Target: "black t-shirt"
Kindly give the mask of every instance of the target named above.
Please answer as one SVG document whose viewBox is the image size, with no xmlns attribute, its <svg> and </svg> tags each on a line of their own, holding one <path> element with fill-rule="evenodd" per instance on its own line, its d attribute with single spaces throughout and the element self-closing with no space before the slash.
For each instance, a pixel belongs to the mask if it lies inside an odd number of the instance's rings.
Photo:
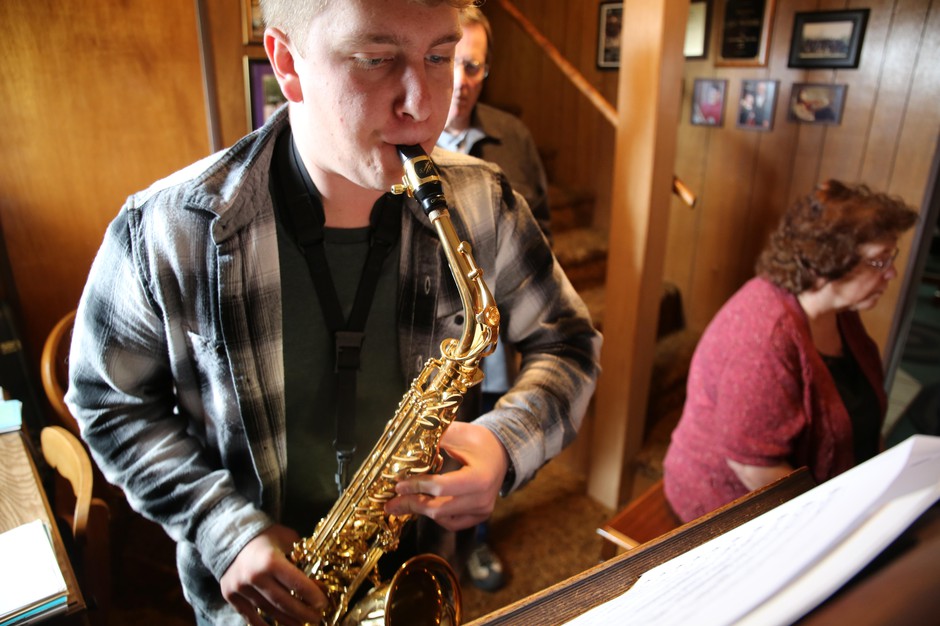
<svg viewBox="0 0 940 626">
<path fill-rule="evenodd" d="M 336 385 L 334 371 L 334 342 L 326 323 L 305 257 L 282 213 L 284 207 L 276 207 L 278 248 L 281 276 L 288 470 L 286 476 L 286 494 L 282 522 L 303 535 L 309 535 L 337 498 L 335 438 L 336 434 Z M 356 451 L 352 466 L 354 472 L 376 443 L 406 390 L 400 364 L 397 328 L 398 263 L 400 244 L 396 243 L 384 261 L 365 327 L 365 335 L 357 381 L 355 433 Z M 324 250 L 344 318 L 348 319 L 370 244 L 370 228 L 348 229 L 323 228 Z M 306 172 L 291 171 L 292 176 L 306 176 Z M 289 141 L 279 142 L 283 146 L 291 146 Z"/>
</svg>

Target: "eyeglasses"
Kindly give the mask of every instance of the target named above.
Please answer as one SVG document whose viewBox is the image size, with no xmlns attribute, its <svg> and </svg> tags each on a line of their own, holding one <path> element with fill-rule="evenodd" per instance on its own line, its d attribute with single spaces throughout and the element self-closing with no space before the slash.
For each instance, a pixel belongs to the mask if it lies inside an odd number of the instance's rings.
<svg viewBox="0 0 940 626">
<path fill-rule="evenodd" d="M 467 77 L 474 78 L 482 73 L 482 77 L 486 78 L 488 74 L 488 65 L 471 60 L 457 58 L 454 63 L 458 66 L 462 66 L 464 73 Z"/>
<path fill-rule="evenodd" d="M 863 263 L 879 272 L 884 271 L 890 267 L 897 257 L 899 253 L 899 248 L 895 247 L 892 251 L 887 254 L 880 257 L 868 259 L 863 259 Z"/>
</svg>

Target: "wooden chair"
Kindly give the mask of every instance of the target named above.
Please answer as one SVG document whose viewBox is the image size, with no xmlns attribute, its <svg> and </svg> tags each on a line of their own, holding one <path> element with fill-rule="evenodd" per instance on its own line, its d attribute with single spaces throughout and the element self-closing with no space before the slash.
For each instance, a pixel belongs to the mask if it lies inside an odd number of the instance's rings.
<svg viewBox="0 0 940 626">
<path fill-rule="evenodd" d="M 81 440 L 81 435 L 78 423 L 63 399 L 68 385 L 69 351 L 76 312 L 74 309 L 62 317 L 50 332 L 44 344 L 40 363 L 42 384 L 47 398 L 60 424 Z M 124 498 L 118 489 L 107 483 L 94 463 L 93 470 L 95 482 L 95 495 L 104 499 L 115 513 L 116 504 Z"/>
<path fill-rule="evenodd" d="M 61 425 L 79 440 L 81 435 L 77 421 L 65 403 L 64 397 L 68 384 L 69 353 L 76 312 L 72 310 L 64 315 L 51 330 L 44 344 L 40 362 L 42 384 L 47 397 Z M 92 467 L 94 487 L 93 495 L 100 499 L 108 508 L 111 520 L 110 529 L 111 543 L 116 546 L 111 571 L 119 571 L 119 555 L 122 551 L 121 547 L 126 541 L 130 525 L 134 516 L 121 489 L 107 482 L 97 466 L 91 462 Z M 79 445 L 84 448 L 84 443 L 79 441 Z M 86 457 L 88 453 L 85 447 Z"/>
<path fill-rule="evenodd" d="M 40 436 L 42 453 L 47 464 L 57 472 L 52 498 L 54 514 L 70 526 L 73 547 L 72 556 L 80 584 L 88 606 L 91 622 L 97 626 L 106 624 L 111 601 L 111 563 L 109 529 L 110 513 L 108 505 L 102 500 L 92 496 L 94 481 L 91 461 L 82 443 L 68 430 L 59 426 L 49 426 L 42 429 Z"/>
<path fill-rule="evenodd" d="M 41 379 L 47 397 L 61 424 L 76 436 L 80 436 L 77 422 L 64 402 L 64 397 L 68 382 L 68 358 L 72 333 L 76 312 L 73 310 L 63 316 L 50 332 L 45 342 L 41 357 Z"/>
<path fill-rule="evenodd" d="M 682 523 L 672 510 L 666 499 L 663 489 L 663 481 L 661 478 L 596 531 L 607 540 L 603 542 L 601 553 L 602 560 L 607 560 L 616 555 L 618 549 L 629 550 L 649 541 L 679 527 Z"/>
</svg>

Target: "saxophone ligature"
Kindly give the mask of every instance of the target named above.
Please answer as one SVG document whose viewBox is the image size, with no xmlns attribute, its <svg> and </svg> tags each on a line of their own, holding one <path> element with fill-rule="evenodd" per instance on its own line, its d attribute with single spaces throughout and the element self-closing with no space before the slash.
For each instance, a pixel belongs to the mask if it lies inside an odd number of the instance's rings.
<svg viewBox="0 0 940 626">
<path fill-rule="evenodd" d="M 430 554 L 416 556 L 405 563 L 387 584 L 380 580 L 376 566 L 381 555 L 396 549 L 405 523 L 413 516 L 391 516 L 384 511 L 385 503 L 395 496 L 395 484 L 412 475 L 435 472 L 441 468 L 440 439 L 454 418 L 466 392 L 482 381 L 481 360 L 496 348 L 500 313 L 466 242 L 458 238 L 451 221 L 441 179 L 434 163 L 420 146 L 397 146 L 404 168 L 403 183 L 392 187 L 392 192 L 415 198 L 435 228 L 460 295 L 465 317 L 461 337 L 443 340 L 438 358 L 430 358 L 405 394 L 381 436 L 329 513 L 319 522 L 312 536 L 295 543 L 289 558 L 322 587 L 331 603 L 322 623 L 337 626 L 384 624 L 391 626 L 458 625 L 461 619 L 460 588 L 454 572 L 444 559 Z M 367 581 L 373 588 L 360 599 L 357 593 Z"/>
</svg>

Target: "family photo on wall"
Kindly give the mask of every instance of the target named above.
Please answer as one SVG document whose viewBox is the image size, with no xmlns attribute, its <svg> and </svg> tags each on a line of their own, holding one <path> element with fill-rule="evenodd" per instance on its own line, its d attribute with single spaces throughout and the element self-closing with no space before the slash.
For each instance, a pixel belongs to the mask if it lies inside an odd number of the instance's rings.
<svg viewBox="0 0 940 626">
<path fill-rule="evenodd" d="M 777 81 L 771 80 L 743 80 L 742 84 L 737 123 L 738 127 L 759 130 L 772 130 L 777 90 Z"/>
<path fill-rule="evenodd" d="M 800 12 L 795 13 L 787 67 L 814 69 L 853 69 L 858 67 L 870 9 L 854 9 L 848 10 Z M 738 104 L 729 115 L 735 115 L 735 127 L 742 130 L 773 131 L 780 80 L 742 79 L 739 92 L 728 91 L 728 80 L 716 78 L 695 78 L 693 84 L 690 119 L 691 125 L 717 127 L 723 126 L 726 99 Z M 765 67 L 766 59 L 770 28 L 774 17 L 775 0 L 728 0 L 719 21 L 719 44 L 715 67 Z M 841 124 L 847 96 L 847 84 L 797 82 L 792 85 L 786 108 L 786 120 L 793 123 L 829 125 Z M 702 2 L 700 12 L 690 13 L 686 42 L 686 59 L 707 59 L 707 50 L 689 42 L 689 32 L 694 32 L 696 37 L 707 31 L 709 5 Z"/>
</svg>

